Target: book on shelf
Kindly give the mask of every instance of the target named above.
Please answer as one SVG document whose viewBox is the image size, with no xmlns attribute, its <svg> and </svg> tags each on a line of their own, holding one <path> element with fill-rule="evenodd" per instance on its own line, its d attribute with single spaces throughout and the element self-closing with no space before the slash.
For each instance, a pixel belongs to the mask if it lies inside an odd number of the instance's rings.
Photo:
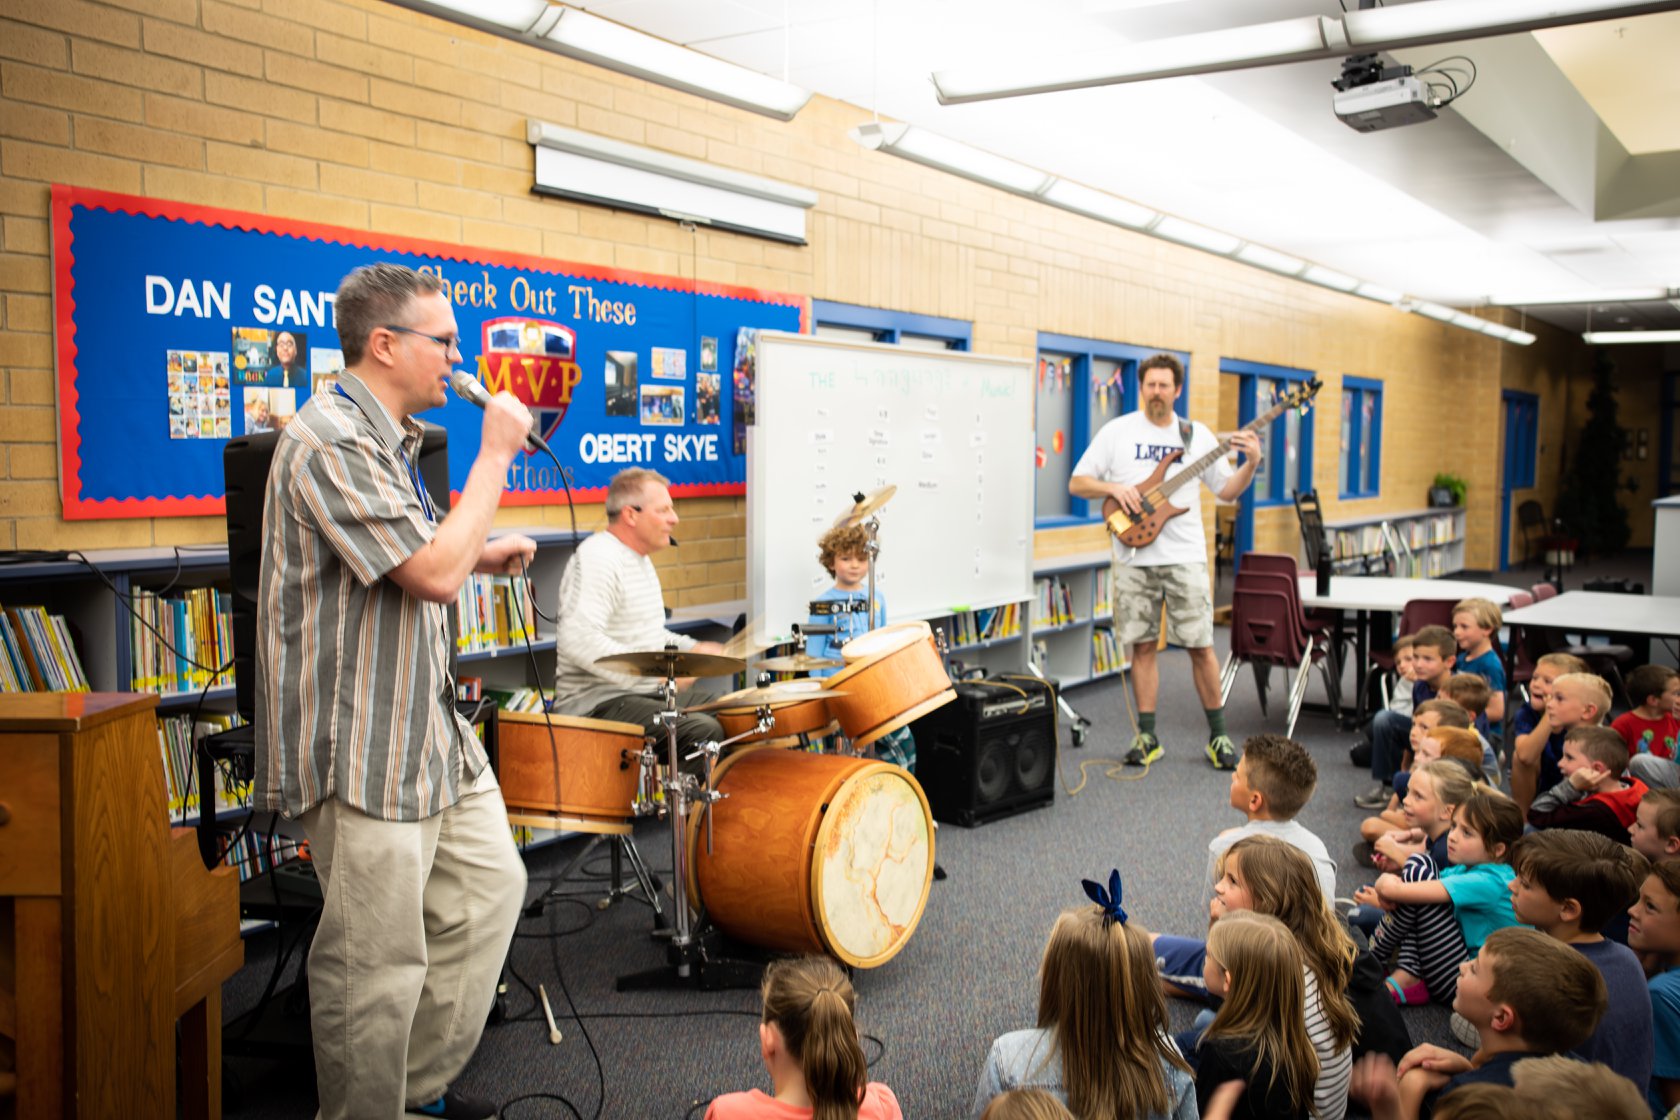
<svg viewBox="0 0 1680 1120">
<path fill-rule="evenodd" d="M 481 690 L 481 695 L 492 699 L 500 710 L 516 712 L 541 712 L 543 708 L 543 697 L 540 691 L 533 687 L 521 687 L 510 690 L 485 688 Z"/>
<path fill-rule="evenodd" d="M 465 653 L 509 647 L 537 637 L 534 607 L 529 579 L 521 576 L 474 574 L 462 586 L 455 604 L 457 652 Z"/>
<path fill-rule="evenodd" d="M 1098 618 L 1110 616 L 1112 612 L 1112 567 L 1098 569 L 1093 575 L 1096 587 L 1093 609 L 1093 616 Z"/>
<path fill-rule="evenodd" d="M 1093 674 L 1098 675 L 1112 672 L 1124 667 L 1125 663 L 1121 655 L 1119 644 L 1112 630 L 1100 627 L 1093 629 L 1092 635 L 1093 657 Z"/>
<path fill-rule="evenodd" d="M 129 626 L 132 671 L 130 685 L 133 690 L 159 693 L 186 692 L 211 687 L 233 685 L 231 593 L 208 587 L 184 589 L 178 596 L 167 598 L 141 588 L 132 593 Z"/>
<path fill-rule="evenodd" d="M 1074 621 L 1071 591 L 1066 582 L 1059 576 L 1051 576 L 1035 580 L 1035 596 L 1033 608 L 1033 621 L 1035 625 L 1056 626 L 1068 624 Z"/>
<path fill-rule="evenodd" d="M 221 862 L 236 869 L 239 879 L 243 882 L 266 872 L 298 855 L 303 843 L 296 838 L 262 831 L 252 828 L 239 833 L 235 844 L 235 836 L 230 834 L 220 838 Z"/>
<path fill-rule="evenodd" d="M 4 645 L 4 667 L 0 669 L 0 691 L 54 691 L 87 692 L 89 685 L 67 623 L 62 615 L 51 615 L 41 606 L 6 607 L 0 615 L 0 644 Z"/>
<path fill-rule="evenodd" d="M 196 759 L 197 743 L 207 736 L 225 731 L 244 722 L 235 713 L 202 713 L 195 723 L 191 714 L 158 716 L 158 733 L 170 820 L 178 823 L 197 815 L 202 803 L 202 791 L 199 786 Z M 223 767 L 214 767 L 216 808 L 230 810 L 248 807 L 252 783 L 231 781 Z"/>
</svg>

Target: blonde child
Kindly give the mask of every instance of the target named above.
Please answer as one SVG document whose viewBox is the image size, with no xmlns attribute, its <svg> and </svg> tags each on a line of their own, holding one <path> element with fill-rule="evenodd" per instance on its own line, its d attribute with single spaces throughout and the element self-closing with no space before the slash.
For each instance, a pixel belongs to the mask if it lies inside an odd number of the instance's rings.
<svg viewBox="0 0 1680 1120">
<path fill-rule="evenodd" d="M 1077 1120 L 1060 1100 L 1045 1090 L 1036 1088 L 1022 1088 L 1007 1091 L 993 1098 L 982 1114 L 980 1120 Z"/>
<path fill-rule="evenodd" d="M 1612 725 L 1628 745 L 1630 756 L 1630 771 L 1649 787 L 1680 787 L 1680 762 L 1676 761 L 1677 743 L 1680 739 L 1680 721 L 1675 712 L 1680 705 L 1680 675 L 1667 666 L 1644 665 L 1629 674 L 1626 681 L 1628 694 L 1638 704 L 1634 709 L 1616 718 Z"/>
<path fill-rule="evenodd" d="M 1447 756 L 1456 759 L 1467 767 L 1467 773 L 1474 777 L 1479 774 L 1482 758 L 1481 743 L 1475 732 L 1469 729 L 1467 712 L 1451 700 L 1433 700 L 1421 705 L 1414 717 L 1414 729 L 1411 742 L 1412 764 L 1415 768 Z M 1410 771 L 1396 773 L 1395 796 L 1383 812 L 1361 823 L 1361 838 L 1369 845 L 1387 832 L 1410 827 L 1402 807 L 1405 791 L 1409 783 Z M 1359 861 L 1369 865 L 1369 859 Z"/>
<path fill-rule="evenodd" d="M 1584 661 L 1570 654 L 1550 653 L 1537 659 L 1529 688 L 1529 702 L 1518 709 L 1513 718 L 1511 754 L 1511 794 L 1526 813 L 1536 792 L 1537 773 L 1543 756 L 1549 756 L 1554 768 L 1562 749 L 1562 734 L 1555 734 L 1547 713 L 1547 702 L 1555 681 L 1565 674 L 1587 672 L 1588 667 Z"/>
<path fill-rule="evenodd" d="M 1629 829 L 1631 846 L 1650 861 L 1655 862 L 1680 858 L 1680 789 L 1651 789 L 1640 801 L 1634 822 Z"/>
<path fill-rule="evenodd" d="M 1248 1083 L 1232 1115 L 1257 1120 L 1306 1120 L 1314 1105 L 1313 1089 L 1321 1068 L 1305 1026 L 1304 959 L 1292 932 L 1277 918 L 1251 912 L 1236 912 L 1221 919 L 1210 929 L 1205 978 L 1209 991 L 1224 998 L 1222 1005 L 1200 1041 L 1197 1086 L 1198 1104 L 1206 1104 L 1219 1086 L 1234 1078 Z"/>
<path fill-rule="evenodd" d="M 1381 971 L 1367 955 L 1362 962 L 1356 947 L 1318 888 L 1313 863 L 1301 850 L 1273 836 L 1245 836 L 1222 855 L 1210 916 L 1214 927 L 1228 914 L 1250 910 L 1278 918 L 1291 931 L 1303 953 L 1306 1027 L 1321 1068 L 1313 1094 L 1319 1120 L 1340 1120 L 1345 1115 L 1347 1083 L 1355 1045 L 1399 1055 L 1410 1046 L 1405 1025 L 1381 986 Z M 1152 948 L 1163 975 L 1173 988 L 1205 996 L 1207 942 L 1183 936 L 1152 935 Z M 1179 1036 L 1181 1046 L 1193 1051 L 1204 1020 L 1198 1020 L 1197 1029 Z"/>
<path fill-rule="evenodd" d="M 844 643 L 870 630 L 885 626 L 887 615 L 884 597 L 877 589 L 873 621 L 868 612 L 868 533 L 861 525 L 831 528 L 820 537 L 818 561 L 836 582 L 813 602 L 809 623 L 818 625 L 829 624 L 835 626 L 835 634 L 811 634 L 806 637 L 805 652 L 813 657 L 839 660 Z M 880 759 L 915 772 L 916 744 L 908 726 L 881 737 L 873 745 Z M 811 670 L 811 677 L 827 677 L 839 669 Z"/>
<path fill-rule="evenodd" d="M 1611 702 L 1611 689 L 1603 678 L 1591 673 L 1563 673 L 1553 681 L 1546 700 L 1546 716 L 1553 733 L 1544 750 L 1515 753 L 1512 764 L 1512 794 L 1525 813 L 1531 808 L 1533 799 L 1539 792 L 1553 788 L 1564 778 L 1559 768 L 1564 738 L 1570 729 L 1579 725 L 1595 726 L 1602 723 Z"/>
<path fill-rule="evenodd" d="M 706 1120 L 903 1120 L 899 1104 L 891 1089 L 880 1082 L 867 1082 L 867 1068 L 854 1019 L 855 995 L 844 971 L 827 957 L 804 957 L 774 961 L 765 972 L 762 988 L 763 1008 L 759 1032 L 762 1059 L 773 1085 L 773 1096 L 758 1090 L 726 1094 L 713 1100 L 705 1113 Z"/>
<path fill-rule="evenodd" d="M 1459 652 L 1456 671 L 1473 673 L 1485 679 L 1492 693 L 1486 708 L 1486 718 L 1492 725 L 1504 720 L 1506 677 L 1499 653 L 1494 647 L 1494 637 L 1502 625 L 1502 615 L 1498 606 L 1486 598 L 1468 598 L 1455 605 L 1452 618 L 1452 630 Z"/>
<path fill-rule="evenodd" d="M 1083 1120 L 1160 1119 L 1193 1120 L 1197 1116 L 1194 1083 L 1187 1064 L 1167 1034 L 1168 1020 L 1147 932 L 1129 925 L 1119 897 L 1118 872 L 1111 876 L 1109 901 L 1062 912 L 1053 927 L 1041 962 L 1037 1028 L 1006 1033 L 993 1042 L 979 1079 L 970 1116 L 981 1117 L 992 1098 L 1014 1088 L 1035 1087 L 1048 1091 Z"/>
<path fill-rule="evenodd" d="M 1629 828 L 1636 818 L 1638 804 L 1648 790 L 1638 779 L 1626 777 L 1628 756 L 1625 744 L 1617 733 L 1608 727 L 1583 725 L 1572 728 L 1566 735 L 1560 770 L 1564 780 L 1535 798 L 1527 819 L 1537 829 L 1566 828 L 1598 832 L 1620 844 L 1630 844 Z"/>
</svg>

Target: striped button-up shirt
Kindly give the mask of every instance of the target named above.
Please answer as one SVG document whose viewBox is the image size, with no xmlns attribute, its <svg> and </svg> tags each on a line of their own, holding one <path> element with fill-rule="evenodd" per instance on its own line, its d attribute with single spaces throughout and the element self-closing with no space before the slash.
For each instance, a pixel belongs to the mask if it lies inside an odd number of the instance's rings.
<svg viewBox="0 0 1680 1120">
<path fill-rule="evenodd" d="M 256 706 L 256 805 L 294 817 L 333 796 L 378 819 L 412 821 L 435 815 L 455 802 L 488 761 L 470 726 L 455 713 L 449 666 L 449 607 L 415 598 L 384 576 L 431 540 L 434 532 L 415 469 L 423 428 L 409 417 L 399 427 L 365 385 L 347 373 L 339 375 L 343 392 L 315 393 L 279 437 L 266 488 L 258 611 Z"/>
</svg>

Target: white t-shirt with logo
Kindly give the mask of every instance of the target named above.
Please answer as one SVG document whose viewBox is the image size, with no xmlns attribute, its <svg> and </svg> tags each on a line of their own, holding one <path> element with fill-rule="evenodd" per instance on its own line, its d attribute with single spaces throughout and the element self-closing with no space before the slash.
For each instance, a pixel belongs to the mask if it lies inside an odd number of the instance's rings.
<svg viewBox="0 0 1680 1120">
<path fill-rule="evenodd" d="M 1182 447 L 1179 425 L 1180 418 L 1175 412 L 1166 427 L 1155 426 L 1140 409 L 1105 423 L 1072 470 L 1074 475 L 1092 477 L 1101 481 L 1139 485 L 1154 471 L 1163 457 Z M 1200 508 L 1200 486 L 1186 483 L 1169 497 L 1170 504 L 1187 508 L 1187 513 L 1168 519 L 1156 541 L 1136 551 L 1129 563 L 1134 566 L 1156 566 L 1207 562 L 1207 549 Z M 1182 471 L 1185 465 L 1216 449 L 1218 442 L 1209 428 L 1192 420 L 1190 450 L 1172 465 L 1166 474 L 1169 479 Z M 1226 485 L 1235 472 L 1228 455 L 1215 460 L 1200 477 L 1200 483 L 1216 493 Z"/>
</svg>

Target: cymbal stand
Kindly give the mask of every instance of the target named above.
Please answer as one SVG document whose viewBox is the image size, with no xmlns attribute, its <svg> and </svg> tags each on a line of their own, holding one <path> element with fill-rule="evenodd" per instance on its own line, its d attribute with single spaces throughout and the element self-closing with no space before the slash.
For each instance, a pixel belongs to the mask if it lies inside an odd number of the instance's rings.
<svg viewBox="0 0 1680 1120">
<path fill-rule="evenodd" d="M 670 963 L 665 967 L 619 976 L 615 984 L 620 991 L 680 987 L 709 990 L 758 986 L 762 975 L 762 964 L 724 959 L 714 954 L 716 932 L 704 929 L 697 935 L 688 900 L 688 859 L 687 825 L 690 801 L 704 803 L 708 816 L 707 849 L 711 850 L 710 806 L 726 795 L 712 788 L 713 762 L 723 747 L 745 736 L 769 729 L 774 720 L 767 707 L 759 709 L 759 727 L 719 743 L 707 742 L 686 758 L 705 757 L 705 786 L 698 788 L 695 776 L 681 772 L 676 725 L 682 714 L 676 703 L 677 688 L 674 672 L 669 672 L 660 685 L 665 707 L 656 717 L 665 728 L 667 773 L 662 785 L 666 795 L 664 810 L 671 827 L 672 869 L 671 878 L 676 924 L 666 953 Z"/>
<path fill-rule="evenodd" d="M 872 515 L 863 525 L 868 534 L 867 553 L 868 564 L 867 595 L 867 616 L 865 630 L 876 629 L 876 563 L 879 551 L 878 533 L 880 525 L 878 518 Z"/>
</svg>

